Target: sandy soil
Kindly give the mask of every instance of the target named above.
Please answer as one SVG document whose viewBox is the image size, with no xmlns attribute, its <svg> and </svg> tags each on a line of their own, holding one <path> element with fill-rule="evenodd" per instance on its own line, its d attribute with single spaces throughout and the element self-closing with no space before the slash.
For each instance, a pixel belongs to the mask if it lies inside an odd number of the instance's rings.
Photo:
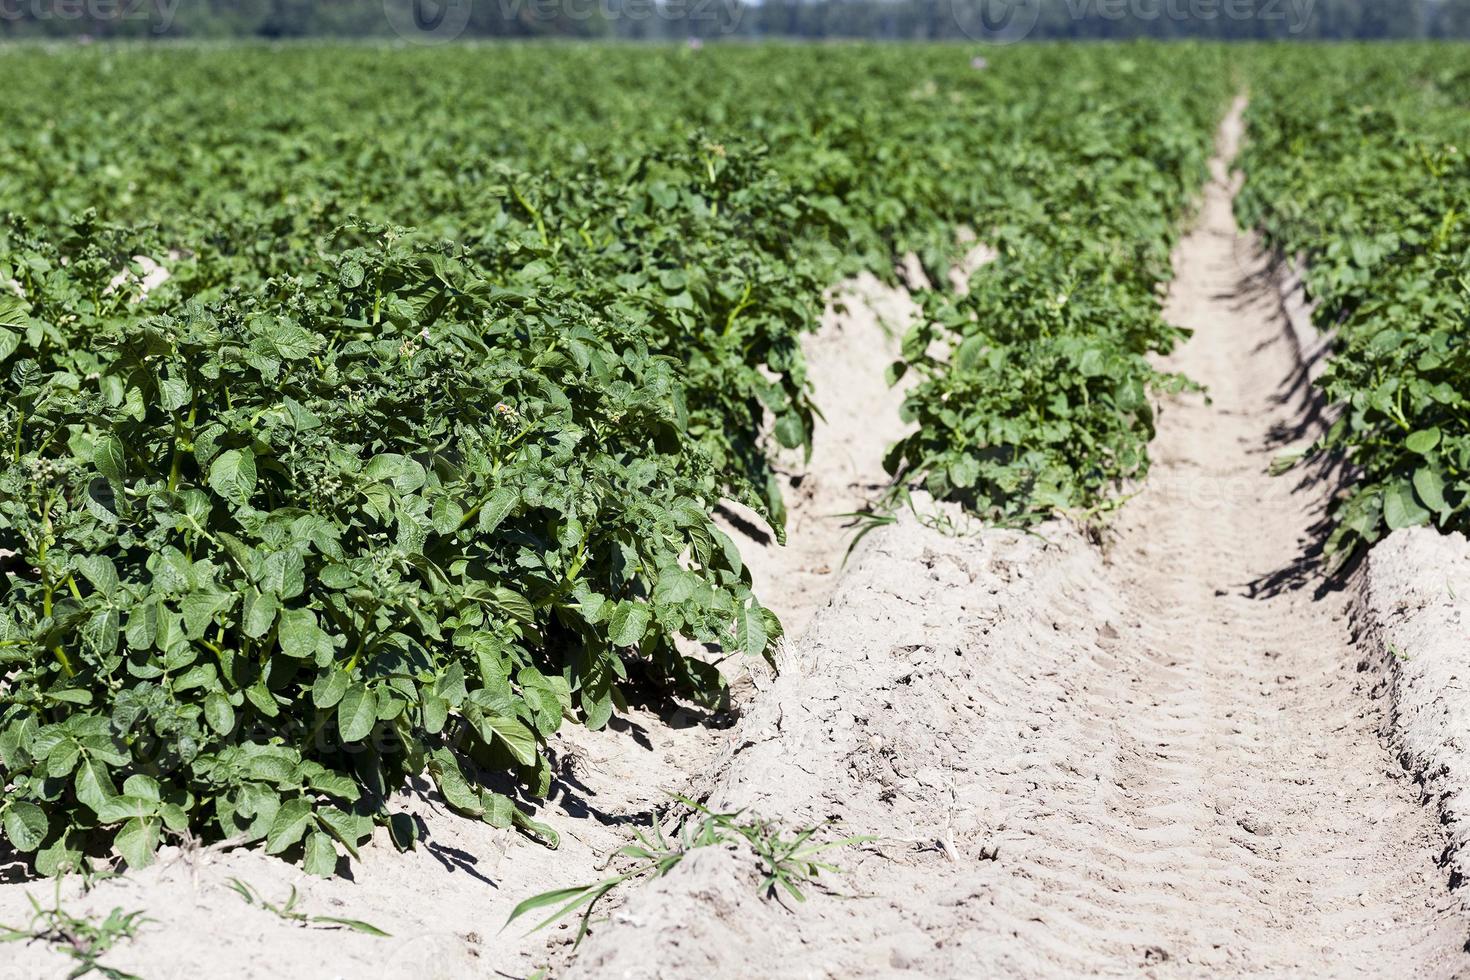
<svg viewBox="0 0 1470 980">
<path fill-rule="evenodd" d="M 1233 224 L 1228 164 L 1240 139 L 1240 104 L 1228 117 L 1196 230 L 1180 244 L 1168 315 L 1198 332 L 1171 362 L 1210 387 L 1212 401 L 1186 395 L 1166 406 L 1148 487 L 1125 509 L 1106 557 L 1060 526 L 1034 538 L 996 532 L 955 540 L 909 522 L 873 539 L 792 655 L 794 665 L 743 718 L 712 779 L 710 803 L 718 809 L 745 807 L 798 824 L 840 817 L 842 833 L 879 834 L 881 842 L 839 857 L 847 873 L 795 913 L 756 896 L 753 862 L 734 852 L 706 851 L 634 897 L 585 947 L 571 974 L 580 977 L 789 977 L 1053 975 L 1457 976 L 1470 972 L 1466 916 L 1439 863 L 1447 837 L 1379 736 L 1388 720 L 1352 640 L 1351 593 L 1334 589 L 1304 560 L 1328 487 L 1267 475 L 1276 451 L 1311 434 L 1315 414 L 1269 261 Z"/>
<path fill-rule="evenodd" d="M 1183 820 L 1193 857 L 1181 870 L 1211 884 L 1212 898 L 1186 905 L 1192 922 L 1175 926 L 1183 950 L 1204 949 L 1212 932 L 1235 937 L 1215 951 L 1230 971 L 1450 975 L 1470 967 L 1462 948 L 1468 925 L 1437 861 L 1445 843 L 1441 829 L 1377 737 L 1383 718 L 1368 701 L 1348 618 L 1353 594 L 1333 590 L 1301 556 L 1311 551 L 1331 484 L 1268 476 L 1270 456 L 1291 435 L 1313 436 L 1317 409 L 1299 381 L 1304 356 L 1311 373 L 1319 347 L 1297 334 L 1266 282 L 1272 262 L 1256 247 L 1254 268 L 1230 261 L 1240 253 L 1223 162 L 1218 160 L 1198 229 L 1182 244 L 1169 316 L 1199 331 L 1174 364 L 1209 387 L 1214 404 L 1181 404 L 1165 422 L 1155 449 L 1163 471 L 1126 515 L 1115 560 L 1146 623 L 1144 638 L 1159 651 L 1148 752 L 1135 763 L 1144 788 L 1138 802 L 1170 806 Z M 1241 136 L 1239 103 L 1222 130 L 1222 151 L 1230 158 Z"/>
<path fill-rule="evenodd" d="M 127 287 L 132 294 L 131 302 L 140 303 L 153 291 L 171 278 L 169 269 L 147 256 L 139 255 L 132 258 L 133 266 L 116 274 L 104 290 L 104 295 L 109 295 L 121 288 Z M 182 256 L 178 251 L 171 251 L 168 256 L 168 261 L 175 262 Z"/>
</svg>

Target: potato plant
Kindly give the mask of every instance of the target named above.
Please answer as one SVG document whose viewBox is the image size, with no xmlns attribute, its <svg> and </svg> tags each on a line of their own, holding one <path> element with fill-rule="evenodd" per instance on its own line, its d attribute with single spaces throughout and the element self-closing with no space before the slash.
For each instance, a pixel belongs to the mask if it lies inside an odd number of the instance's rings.
<svg viewBox="0 0 1470 980">
<path fill-rule="evenodd" d="M 455 247 L 421 248 L 388 229 L 371 230 L 377 246 L 344 252 L 331 279 L 283 284 L 271 295 L 185 305 L 168 315 L 100 324 L 92 336 L 97 372 L 84 378 L 45 358 L 46 326 L 12 310 L 22 338 L 5 360 L 12 396 L 0 419 L 11 439 L 0 481 L 0 524 L 7 544 L 0 610 L 0 660 L 8 670 L 0 712 L 6 837 L 50 872 L 78 858 L 91 831 L 105 835 L 133 867 L 147 864 L 164 828 L 262 842 L 269 853 L 300 852 L 309 870 L 327 874 L 370 833 L 375 820 L 411 833 L 386 807 L 406 775 L 428 771 L 452 807 L 498 826 L 518 825 L 554 844 L 557 835 L 477 777 L 483 771 L 511 771 L 529 796 L 545 793 L 551 776 L 539 745 L 569 717 L 599 728 L 619 704 L 618 684 L 637 674 L 710 704 L 723 684 L 715 667 L 676 650 L 676 635 L 760 657 L 780 627 L 753 596 L 736 548 L 708 517 L 720 480 L 688 432 L 676 364 L 570 296 L 494 285 L 472 270 Z"/>
</svg>

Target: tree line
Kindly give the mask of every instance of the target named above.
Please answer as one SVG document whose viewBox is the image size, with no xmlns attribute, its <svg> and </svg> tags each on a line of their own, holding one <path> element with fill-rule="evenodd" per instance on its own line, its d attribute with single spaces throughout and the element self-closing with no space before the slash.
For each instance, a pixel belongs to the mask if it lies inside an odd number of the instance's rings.
<svg viewBox="0 0 1470 980">
<path fill-rule="evenodd" d="M 447 36 L 474 38 L 603 37 L 650 40 L 784 37 L 802 39 L 844 38 L 961 40 L 1187 38 L 1226 40 L 1357 40 L 1470 38 L 1470 0 L 0 0 L 0 38 L 88 37 L 101 38 L 261 38 Z"/>
</svg>

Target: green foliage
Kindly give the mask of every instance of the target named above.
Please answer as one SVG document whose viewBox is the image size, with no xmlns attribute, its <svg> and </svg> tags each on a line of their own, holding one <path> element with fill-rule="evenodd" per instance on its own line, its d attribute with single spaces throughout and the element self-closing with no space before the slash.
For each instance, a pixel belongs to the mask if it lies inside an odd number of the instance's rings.
<svg viewBox="0 0 1470 980">
<path fill-rule="evenodd" d="M 909 393 L 903 412 L 917 428 L 889 452 L 888 469 L 903 478 L 922 477 L 925 488 L 937 498 L 961 500 L 972 511 L 997 522 L 1028 524 L 1060 510 L 1092 510 L 1105 505 L 1123 481 L 1142 478 L 1148 469 L 1147 445 L 1155 433 L 1150 393 L 1180 388 L 1184 379 L 1158 372 L 1144 355 L 1169 350 L 1183 332 L 1163 322 L 1154 292 L 1143 283 L 1117 280 L 1105 264 L 1090 268 L 1042 256 L 1011 253 L 965 297 L 931 296 L 923 323 L 906 337 L 902 370 L 918 370 L 921 380 Z M 945 346 L 945 357 L 929 354 L 936 344 Z"/>
<path fill-rule="evenodd" d="M 1356 48 L 1323 52 L 1307 66 L 1272 57 L 1250 112 L 1251 144 L 1242 160 L 1248 179 L 1238 205 L 1242 221 L 1259 226 L 1280 252 L 1303 260 L 1318 327 L 1335 332 L 1334 352 L 1318 384 L 1338 416 L 1305 460 L 1344 459 L 1351 465 L 1352 487 L 1336 507 L 1328 551 L 1347 556 L 1398 528 L 1431 524 L 1443 530 L 1470 530 L 1470 334 L 1470 232 L 1463 214 L 1470 173 L 1462 148 L 1470 134 L 1463 109 L 1468 75 L 1461 51 L 1426 47 L 1381 52 Z"/>
<path fill-rule="evenodd" d="M 608 174 L 583 169 L 536 178 L 503 172 L 496 190 L 494 230 L 473 243 L 470 253 L 492 277 L 518 275 L 531 289 L 562 288 L 642 337 L 654 350 L 677 357 L 685 428 L 726 481 L 726 490 L 767 517 L 780 537 L 784 532 L 784 512 L 777 480 L 768 458 L 767 428 L 782 447 L 810 452 L 814 414 L 798 340 L 817 318 L 826 271 L 799 242 L 828 233 L 831 222 L 772 169 L 766 151 L 759 147 L 728 148 L 695 133 L 684 144 L 640 156 L 631 172 Z"/>
<path fill-rule="evenodd" d="M 277 285 L 271 295 L 186 305 L 173 314 L 101 325 L 91 339 L 95 370 L 84 380 L 62 367 L 72 355 L 29 341 L 11 357 L 13 454 L 0 473 L 0 527 L 15 553 L 7 562 L 0 631 L 10 674 L 0 716 L 0 756 L 12 786 L 4 810 L 6 837 L 50 866 L 78 850 L 77 833 L 98 830 L 133 867 L 148 863 L 164 829 L 263 842 L 269 853 L 301 852 L 313 872 L 331 873 L 339 848 L 353 854 L 405 776 L 429 770 L 453 807 L 499 826 L 517 825 L 554 844 L 555 832 L 533 821 L 507 796 L 473 786 L 472 767 L 515 771 L 530 793 L 545 792 L 550 775 L 538 745 L 572 715 L 597 728 L 609 719 L 630 669 L 710 704 L 722 695 L 718 672 L 674 648 L 676 634 L 760 657 L 780 626 L 755 600 L 736 550 L 708 517 L 719 481 L 688 432 L 675 363 L 651 352 L 639 331 L 611 325 L 576 300 L 487 282 L 454 246 L 428 250 L 382 228 L 336 263 L 339 274 Z"/>
</svg>

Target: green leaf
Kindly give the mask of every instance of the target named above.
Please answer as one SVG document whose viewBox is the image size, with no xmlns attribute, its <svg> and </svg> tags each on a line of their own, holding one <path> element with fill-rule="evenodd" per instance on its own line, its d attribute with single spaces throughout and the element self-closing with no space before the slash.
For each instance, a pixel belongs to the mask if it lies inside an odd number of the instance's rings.
<svg viewBox="0 0 1470 980">
<path fill-rule="evenodd" d="M 73 738 L 66 738 L 55 745 L 45 757 L 47 762 L 47 775 L 53 778 L 63 778 L 73 772 L 80 757 L 80 746 Z M 38 746 L 32 749 L 40 752 Z"/>
<path fill-rule="evenodd" d="M 370 734 L 376 724 L 378 707 L 376 695 L 362 683 L 358 682 L 352 684 L 346 691 L 337 707 L 337 713 L 340 737 L 345 743 L 359 742 Z"/>
<path fill-rule="evenodd" d="M 806 434 L 805 427 L 800 416 L 789 412 L 778 419 L 774 428 L 774 433 L 780 445 L 789 449 L 801 448 L 806 443 Z"/>
<path fill-rule="evenodd" d="M 592 884 L 566 887 L 536 894 L 518 904 L 511 912 L 506 922 L 507 926 L 529 912 L 553 906 L 560 906 L 553 914 L 528 931 L 536 932 L 557 921 L 573 911 L 596 901 L 613 888 L 627 880 L 627 876 L 619 876 Z"/>
<path fill-rule="evenodd" d="M 0 365 L 12 356 L 18 348 L 22 338 L 22 332 L 29 320 L 29 304 L 19 296 L 9 295 L 8 290 L 0 293 Z"/>
<path fill-rule="evenodd" d="M 21 296 L 11 295 L 8 291 L 0 294 L 0 326 L 20 328 L 26 326 L 29 318 L 29 305 Z"/>
<path fill-rule="evenodd" d="M 440 497 L 435 501 L 432 511 L 432 522 L 436 532 L 442 535 L 451 534 L 459 528 L 464 516 L 463 508 L 456 502 L 448 497 Z"/>
<path fill-rule="evenodd" d="M 485 716 L 484 723 L 510 751 L 515 760 L 523 765 L 534 765 L 537 756 L 535 735 L 524 725 L 515 719 L 492 716 Z"/>
<path fill-rule="evenodd" d="M 335 807 L 325 807 L 317 812 L 318 822 L 353 858 L 360 858 L 356 845 L 370 836 L 373 829 L 372 819 L 356 814 L 349 814 Z"/>
<path fill-rule="evenodd" d="M 518 808 L 513 807 L 511 813 L 513 824 L 520 829 L 541 839 L 541 843 L 548 848 L 554 850 L 558 849 L 560 845 L 560 835 L 548 824 L 535 820 Z"/>
<path fill-rule="evenodd" d="M 1079 360 L 1077 370 L 1083 378 L 1099 377 L 1106 372 L 1106 362 L 1104 353 L 1096 348 L 1088 348 L 1082 354 Z"/>
<path fill-rule="evenodd" d="M 213 731 L 221 735 L 228 735 L 233 731 L 235 723 L 235 713 L 228 697 L 219 692 L 212 692 L 206 695 L 204 702 L 204 716 L 207 723 Z"/>
<path fill-rule="evenodd" d="M 609 639 L 614 645 L 628 647 L 634 646 L 641 641 L 651 621 L 651 614 L 647 605 L 641 602 L 624 600 L 619 603 L 612 616 L 609 626 Z"/>
<path fill-rule="evenodd" d="M 453 706 L 457 706 L 463 702 L 468 695 L 466 677 L 462 665 L 456 661 L 444 668 L 434 682 L 434 692 L 445 699 Z"/>
<path fill-rule="evenodd" d="M 1435 426 L 1427 429 L 1416 431 L 1406 438 L 1405 445 L 1410 451 L 1420 455 L 1426 455 L 1439 445 L 1441 438 L 1441 430 Z"/>
<path fill-rule="evenodd" d="M 365 277 L 365 271 L 359 262 L 349 260 L 340 265 L 338 277 L 340 285 L 346 289 L 355 289 L 363 284 Z"/>
<path fill-rule="evenodd" d="M 443 698 L 432 694 L 425 694 L 422 698 L 422 722 L 425 730 L 431 734 L 437 734 L 443 731 L 448 718 L 449 702 Z"/>
<path fill-rule="evenodd" d="M 98 437 L 94 445 L 93 454 L 93 463 L 99 473 L 109 481 L 115 484 L 120 484 L 126 481 L 126 456 L 122 443 L 115 437 L 109 434 L 105 434 Z"/>
<path fill-rule="evenodd" d="M 278 854 L 300 842 L 312 820 L 312 803 L 305 798 L 295 797 L 282 803 L 273 820 L 266 839 L 266 854 Z"/>
<path fill-rule="evenodd" d="M 108 798 L 97 811 L 99 822 L 106 824 L 120 823 L 133 819 L 144 819 L 154 815 L 157 801 L 149 800 L 127 795 L 121 795 Z"/>
<path fill-rule="evenodd" d="M 161 822 L 156 818 L 133 818 L 124 823 L 115 836 L 113 844 L 114 848 L 127 863 L 129 869 L 135 870 L 147 867 L 153 863 L 159 840 Z"/>
<path fill-rule="evenodd" d="M 87 756 L 77 769 L 74 784 L 77 799 L 95 812 L 105 805 L 106 801 L 118 794 L 105 765 Z"/>
<path fill-rule="evenodd" d="M 356 781 L 348 776 L 326 770 L 312 772 L 306 781 L 311 788 L 349 802 L 360 800 L 361 792 Z"/>
<path fill-rule="evenodd" d="M 364 469 L 364 476 L 370 480 L 390 483 L 401 493 L 411 493 L 424 486 L 426 475 L 423 466 L 413 459 L 399 454 L 388 453 L 376 456 L 370 460 Z"/>
<path fill-rule="evenodd" d="M 189 830 L 190 819 L 187 811 L 178 804 L 165 802 L 158 807 L 158 813 L 162 819 L 164 826 L 175 833 L 183 834 Z"/>
<path fill-rule="evenodd" d="M 158 406 L 166 412 L 173 413 L 186 406 L 190 403 L 192 395 L 190 387 L 186 381 L 175 378 L 168 378 L 159 381 L 159 395 Z"/>
<path fill-rule="evenodd" d="M 351 683 L 351 679 L 345 671 L 331 670 L 318 676 L 312 687 L 312 700 L 316 707 L 323 709 L 330 709 L 341 702 Z"/>
<path fill-rule="evenodd" d="M 315 915 L 309 920 L 313 923 L 335 925 L 360 933 L 390 939 L 392 934 L 362 920 L 338 917 Z"/>
<path fill-rule="evenodd" d="M 213 593 L 191 592 L 180 601 L 180 609 L 186 637 L 197 639 L 215 622 L 217 616 L 232 606 L 237 597 L 226 593 Z M 150 640 L 145 646 L 152 645 Z"/>
<path fill-rule="evenodd" d="M 581 693 L 581 702 L 584 713 L 584 724 L 591 730 L 601 730 L 611 718 L 614 707 L 612 693 L 612 673 L 609 667 L 601 666 L 584 683 Z"/>
<path fill-rule="evenodd" d="M 209 486 L 220 497 L 237 506 L 246 506 L 255 489 L 257 477 L 256 461 L 253 453 L 248 449 L 228 450 L 220 454 L 210 466 L 208 478 Z"/>
<path fill-rule="evenodd" d="M 495 605 L 508 615 L 519 622 L 529 626 L 535 626 L 535 611 L 529 600 L 514 590 L 501 586 L 497 586 L 491 590 L 491 599 Z"/>
<path fill-rule="evenodd" d="M 119 502 L 118 493 L 106 479 L 99 478 L 89 482 L 83 502 L 84 509 L 104 525 L 117 525 L 122 509 Z"/>
<path fill-rule="evenodd" d="M 1451 509 L 1444 496 L 1445 482 L 1440 473 L 1432 466 L 1421 466 L 1414 473 L 1412 480 L 1415 491 L 1420 501 L 1431 510 L 1443 516 L 1448 514 Z"/>
<path fill-rule="evenodd" d="M 1385 489 L 1383 499 L 1383 519 L 1391 531 L 1426 524 L 1432 515 L 1415 498 L 1411 487 L 1405 483 L 1395 483 Z"/>
<path fill-rule="evenodd" d="M 762 608 L 753 597 L 738 606 L 736 612 L 736 638 L 738 648 L 749 656 L 758 657 L 764 653 L 768 642 L 768 635 Z"/>
<path fill-rule="evenodd" d="M 62 833 L 53 843 L 36 852 L 35 864 L 38 873 L 44 876 L 53 878 L 82 869 L 84 865 L 84 856 L 82 846 L 85 841 L 82 832 L 71 830 Z"/>
<path fill-rule="evenodd" d="M 524 700 L 531 709 L 537 730 L 546 735 L 553 733 L 561 726 L 563 704 L 556 692 L 544 687 L 527 686 L 523 688 L 521 693 Z"/>
<path fill-rule="evenodd" d="M 145 774 L 134 774 L 124 781 L 123 790 L 124 794 L 143 800 L 157 802 L 161 800 L 161 787 L 157 780 Z"/>
<path fill-rule="evenodd" d="M 129 648 L 135 650 L 147 650 L 153 648 L 157 639 L 161 613 L 161 604 L 154 599 L 135 606 L 129 611 L 125 632 L 125 637 Z"/>
<path fill-rule="evenodd" d="M 502 794 L 490 792 L 481 792 L 481 798 L 486 807 L 482 818 L 487 824 L 498 829 L 507 829 L 513 826 L 514 802 Z"/>
<path fill-rule="evenodd" d="M 73 563 L 86 580 L 102 595 L 109 598 L 115 595 L 119 586 L 119 577 L 115 566 L 111 559 L 103 555 L 84 555 L 73 558 Z"/>
<path fill-rule="evenodd" d="M 952 461 L 948 468 L 948 476 L 952 485 L 959 489 L 969 489 L 975 486 L 980 474 L 980 462 L 971 455 L 965 454 Z"/>
<path fill-rule="evenodd" d="M 274 718 L 280 716 L 280 705 L 262 678 L 245 689 L 244 694 L 254 707 L 267 717 Z"/>
<path fill-rule="evenodd" d="M 473 818 L 482 818 L 486 809 L 479 792 L 468 783 L 460 769 L 458 762 L 448 748 L 440 747 L 429 754 L 428 768 L 431 775 L 448 805 L 457 812 Z"/>
<path fill-rule="evenodd" d="M 260 582 L 262 590 L 272 592 L 279 598 L 285 600 L 298 596 L 304 591 L 305 585 L 304 560 L 299 552 L 293 549 L 271 553 L 265 558 Z"/>
<path fill-rule="evenodd" d="M 45 812 L 37 805 L 24 801 L 17 801 L 10 804 L 4 811 L 3 826 L 6 838 L 15 850 L 25 853 L 32 853 L 38 849 L 48 833 L 49 825 Z"/>
<path fill-rule="evenodd" d="M 265 636 L 273 626 L 280 608 L 279 602 L 273 593 L 261 593 L 253 589 L 246 593 L 244 604 L 244 616 L 242 626 L 245 635 L 257 639 Z"/>
<path fill-rule="evenodd" d="M 329 878 L 335 875 L 339 856 L 332 838 L 326 833 L 319 831 L 313 831 L 306 837 L 303 867 L 307 873 L 321 877 Z"/>
<path fill-rule="evenodd" d="M 389 822 L 390 836 L 396 848 L 401 852 L 414 850 L 418 839 L 418 827 L 411 814 L 397 812 L 390 815 Z"/>
<path fill-rule="evenodd" d="M 319 349 L 320 343 L 316 337 L 298 325 L 286 322 L 279 322 L 270 330 L 269 336 L 277 354 L 284 360 L 300 360 L 306 358 Z"/>
<path fill-rule="evenodd" d="M 81 629 L 81 635 L 87 647 L 103 657 L 116 651 L 120 636 L 119 611 L 113 607 L 96 611 L 86 620 Z"/>
<path fill-rule="evenodd" d="M 318 626 L 315 613 L 308 609 L 289 609 L 281 611 L 278 638 L 282 652 L 287 656 L 300 659 L 312 659 L 324 643 L 330 650 L 330 642 Z"/>
<path fill-rule="evenodd" d="M 493 532 L 499 525 L 514 509 L 519 501 L 519 492 L 513 489 L 502 487 L 492 493 L 481 508 L 478 519 L 478 530 L 486 534 Z"/>
</svg>

